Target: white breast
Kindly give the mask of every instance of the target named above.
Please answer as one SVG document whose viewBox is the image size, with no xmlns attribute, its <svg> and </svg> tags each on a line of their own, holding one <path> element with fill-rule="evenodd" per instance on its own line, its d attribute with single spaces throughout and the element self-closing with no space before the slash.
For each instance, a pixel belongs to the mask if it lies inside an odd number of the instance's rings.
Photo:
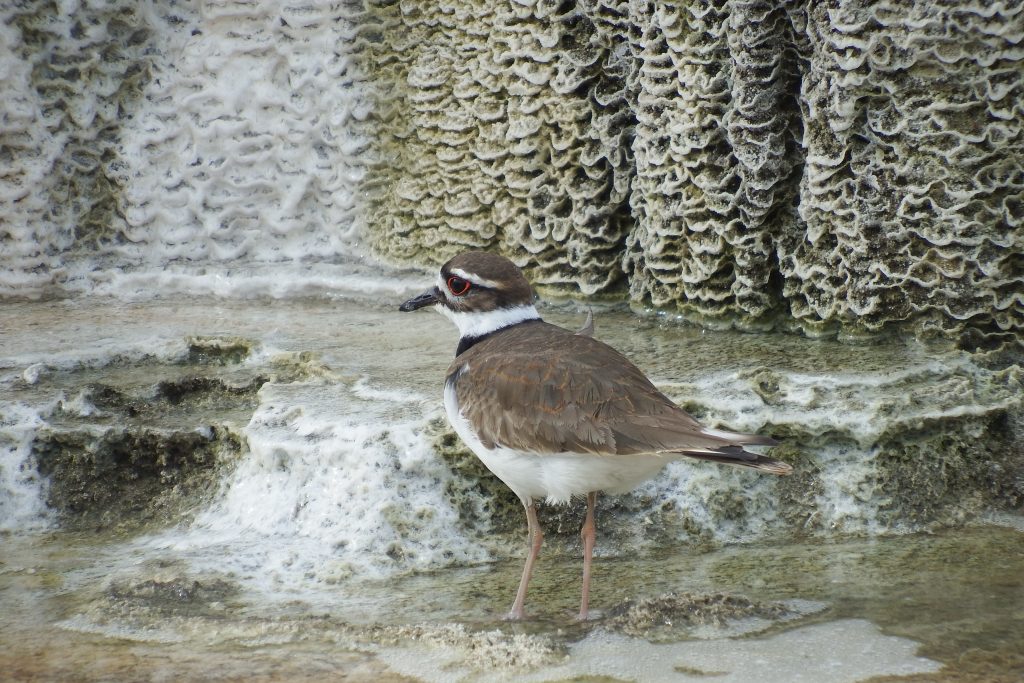
<svg viewBox="0 0 1024 683">
<path fill-rule="evenodd" d="M 458 435 L 480 460 L 521 499 L 545 498 L 550 502 L 566 503 L 574 496 L 582 496 L 593 491 L 603 491 L 614 494 L 627 492 L 659 472 L 669 459 L 655 455 L 607 456 L 580 453 L 536 454 L 503 447 L 486 448 L 460 409 L 453 382 L 447 382 L 444 391 L 444 405 L 450 423 Z M 464 366 L 460 372 L 466 372 L 469 366 Z"/>
</svg>

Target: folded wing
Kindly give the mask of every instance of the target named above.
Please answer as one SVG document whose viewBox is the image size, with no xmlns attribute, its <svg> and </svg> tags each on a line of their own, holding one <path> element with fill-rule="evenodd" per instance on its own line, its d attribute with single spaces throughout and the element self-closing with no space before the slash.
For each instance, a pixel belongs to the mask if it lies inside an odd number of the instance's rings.
<svg viewBox="0 0 1024 683">
<path fill-rule="evenodd" d="M 676 454 L 759 469 L 776 474 L 787 474 L 791 469 L 788 465 L 745 450 L 744 445 L 771 445 L 776 442 L 766 437 L 706 429 L 664 395 L 626 358 L 602 342 L 540 322 L 513 327 L 477 344 L 457 358 L 449 369 L 449 382 L 453 382 L 462 413 L 475 425 L 482 442 L 488 447 L 501 446 L 537 454 L 566 452 L 613 456 L 644 454 Z M 461 380 L 464 367 L 472 366 L 473 388 Z M 537 334 L 536 325 L 546 326 L 545 334 Z M 494 345 L 500 345 L 500 353 L 487 353 Z"/>
</svg>

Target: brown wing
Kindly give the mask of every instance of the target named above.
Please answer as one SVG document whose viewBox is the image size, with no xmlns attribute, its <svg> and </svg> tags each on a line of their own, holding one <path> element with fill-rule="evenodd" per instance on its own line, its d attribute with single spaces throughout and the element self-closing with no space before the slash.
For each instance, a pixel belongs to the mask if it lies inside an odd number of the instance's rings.
<svg viewBox="0 0 1024 683">
<path fill-rule="evenodd" d="M 476 428 L 485 447 L 501 446 L 537 453 L 569 452 L 619 455 L 666 452 L 705 453 L 735 459 L 739 457 L 721 451 L 731 444 L 758 442 L 759 437 L 750 437 L 746 441 L 719 438 L 701 433 L 701 425 L 657 390 L 638 368 L 612 348 L 596 340 L 539 321 L 519 325 L 485 339 L 456 358 L 449 369 L 449 382 L 453 382 L 461 411 Z"/>
</svg>

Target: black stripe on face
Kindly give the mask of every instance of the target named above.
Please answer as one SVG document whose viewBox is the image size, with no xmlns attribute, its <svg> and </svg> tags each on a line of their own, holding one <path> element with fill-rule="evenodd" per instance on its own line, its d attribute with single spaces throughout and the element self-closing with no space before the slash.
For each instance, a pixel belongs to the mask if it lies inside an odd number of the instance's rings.
<svg viewBox="0 0 1024 683">
<path fill-rule="evenodd" d="M 438 288 L 443 295 L 442 304 L 454 311 L 465 311 L 476 310 L 469 300 L 470 297 L 475 298 L 482 292 L 491 289 L 477 282 L 474 276 L 465 277 L 453 273 L 443 267 L 440 272 Z M 467 283 L 468 287 L 459 291 L 460 283 Z"/>
</svg>

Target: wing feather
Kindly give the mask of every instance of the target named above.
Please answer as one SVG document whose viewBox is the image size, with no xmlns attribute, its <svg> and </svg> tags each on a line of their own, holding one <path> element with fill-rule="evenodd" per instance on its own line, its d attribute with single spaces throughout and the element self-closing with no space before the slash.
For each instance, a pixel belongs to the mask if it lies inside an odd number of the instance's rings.
<svg viewBox="0 0 1024 683">
<path fill-rule="evenodd" d="M 710 455 L 717 459 L 743 461 L 758 457 L 737 447 L 747 443 L 771 443 L 770 439 L 750 435 L 704 432 L 701 425 L 664 395 L 627 359 L 604 343 L 539 321 L 524 323 L 486 338 L 456 358 L 449 369 L 449 381 L 454 381 L 459 404 L 464 415 L 476 426 L 481 441 L 488 447 L 501 446 L 537 454 L 566 452 L 611 455 L 681 453 L 699 457 Z"/>
</svg>

